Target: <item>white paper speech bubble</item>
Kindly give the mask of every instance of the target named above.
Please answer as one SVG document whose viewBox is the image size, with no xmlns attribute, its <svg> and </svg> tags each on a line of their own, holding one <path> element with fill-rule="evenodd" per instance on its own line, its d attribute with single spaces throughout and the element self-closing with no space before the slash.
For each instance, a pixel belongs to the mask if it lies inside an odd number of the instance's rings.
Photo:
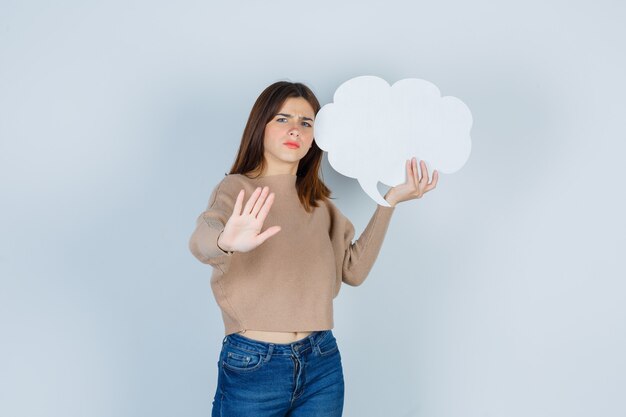
<svg viewBox="0 0 626 417">
<path fill-rule="evenodd" d="M 332 167 L 343 175 L 357 179 L 365 192 L 380 205 L 389 206 L 377 189 L 378 181 L 391 187 L 406 182 L 405 162 L 414 156 L 419 160 L 424 160 L 431 175 L 434 169 L 441 173 L 452 173 L 460 169 L 469 157 L 471 149 L 470 129 L 473 121 L 469 108 L 458 98 L 450 96 L 442 97 L 438 88 L 428 81 L 412 78 L 400 80 L 390 86 L 384 79 L 374 76 L 359 76 L 342 83 L 334 93 L 334 101 L 323 106 L 316 116 L 314 130 L 316 142 L 320 148 L 328 152 L 328 160 Z"/>
</svg>

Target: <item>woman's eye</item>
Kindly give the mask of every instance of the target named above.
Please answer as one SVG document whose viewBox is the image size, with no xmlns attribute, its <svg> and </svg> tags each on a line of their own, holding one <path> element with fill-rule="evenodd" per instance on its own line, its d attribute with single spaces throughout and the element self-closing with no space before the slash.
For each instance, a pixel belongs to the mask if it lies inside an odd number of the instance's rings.
<svg viewBox="0 0 626 417">
<path fill-rule="evenodd" d="M 310 123 L 306 122 L 302 122 L 302 124 L 306 127 L 312 127 L 312 125 Z M 279 118 L 277 118 L 276 121 L 279 122 L 286 121 L 287 119 L 283 117 Z"/>
</svg>

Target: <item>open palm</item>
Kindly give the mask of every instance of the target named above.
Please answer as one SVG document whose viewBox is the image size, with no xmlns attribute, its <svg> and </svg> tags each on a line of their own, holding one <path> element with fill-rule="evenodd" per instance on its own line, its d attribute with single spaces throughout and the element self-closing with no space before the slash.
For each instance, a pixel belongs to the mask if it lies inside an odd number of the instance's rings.
<svg viewBox="0 0 626 417">
<path fill-rule="evenodd" d="M 260 233 L 261 229 L 274 200 L 274 193 L 269 194 L 269 187 L 266 186 L 261 189 L 261 187 L 257 187 L 250 197 L 242 211 L 242 207 L 245 191 L 241 190 L 238 195 L 234 206 L 232 215 L 227 222 L 223 231 L 218 239 L 218 243 L 219 247 L 226 251 L 247 252 L 257 247 L 270 237 L 276 234 L 281 230 L 280 226 L 274 226 L 270 227 L 262 233 Z"/>
</svg>

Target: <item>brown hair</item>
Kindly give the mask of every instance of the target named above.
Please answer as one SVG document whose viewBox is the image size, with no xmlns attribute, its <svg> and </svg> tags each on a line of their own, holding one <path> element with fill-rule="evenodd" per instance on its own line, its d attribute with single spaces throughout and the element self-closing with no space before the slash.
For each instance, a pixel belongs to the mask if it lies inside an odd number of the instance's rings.
<svg viewBox="0 0 626 417">
<path fill-rule="evenodd" d="M 256 171 L 262 172 L 265 167 L 264 150 L 264 133 L 266 125 L 276 114 L 287 98 L 294 97 L 302 97 L 310 104 L 316 116 L 321 107 L 313 92 L 304 84 L 285 81 L 278 81 L 267 87 L 259 96 L 253 106 L 244 130 L 236 159 L 229 173 L 234 174 L 246 174 Z M 299 162 L 297 170 L 296 186 L 299 199 L 307 212 L 311 212 L 313 207 L 318 207 L 317 200 L 326 200 L 331 196 L 331 191 L 320 178 L 319 174 L 323 152 L 313 139 L 312 145 L 308 152 Z"/>
</svg>

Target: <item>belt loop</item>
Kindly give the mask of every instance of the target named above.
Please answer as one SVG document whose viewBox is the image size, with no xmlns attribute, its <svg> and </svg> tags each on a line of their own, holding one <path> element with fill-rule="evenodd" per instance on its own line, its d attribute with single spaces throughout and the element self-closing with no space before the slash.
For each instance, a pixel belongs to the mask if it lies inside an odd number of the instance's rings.
<svg viewBox="0 0 626 417">
<path fill-rule="evenodd" d="M 273 343 L 269 343 L 266 357 L 266 361 L 269 361 L 271 357 L 274 350 L 275 345 Z"/>
<path fill-rule="evenodd" d="M 225 336 L 223 340 L 222 344 L 225 344 L 228 338 L 228 336 Z"/>
</svg>

